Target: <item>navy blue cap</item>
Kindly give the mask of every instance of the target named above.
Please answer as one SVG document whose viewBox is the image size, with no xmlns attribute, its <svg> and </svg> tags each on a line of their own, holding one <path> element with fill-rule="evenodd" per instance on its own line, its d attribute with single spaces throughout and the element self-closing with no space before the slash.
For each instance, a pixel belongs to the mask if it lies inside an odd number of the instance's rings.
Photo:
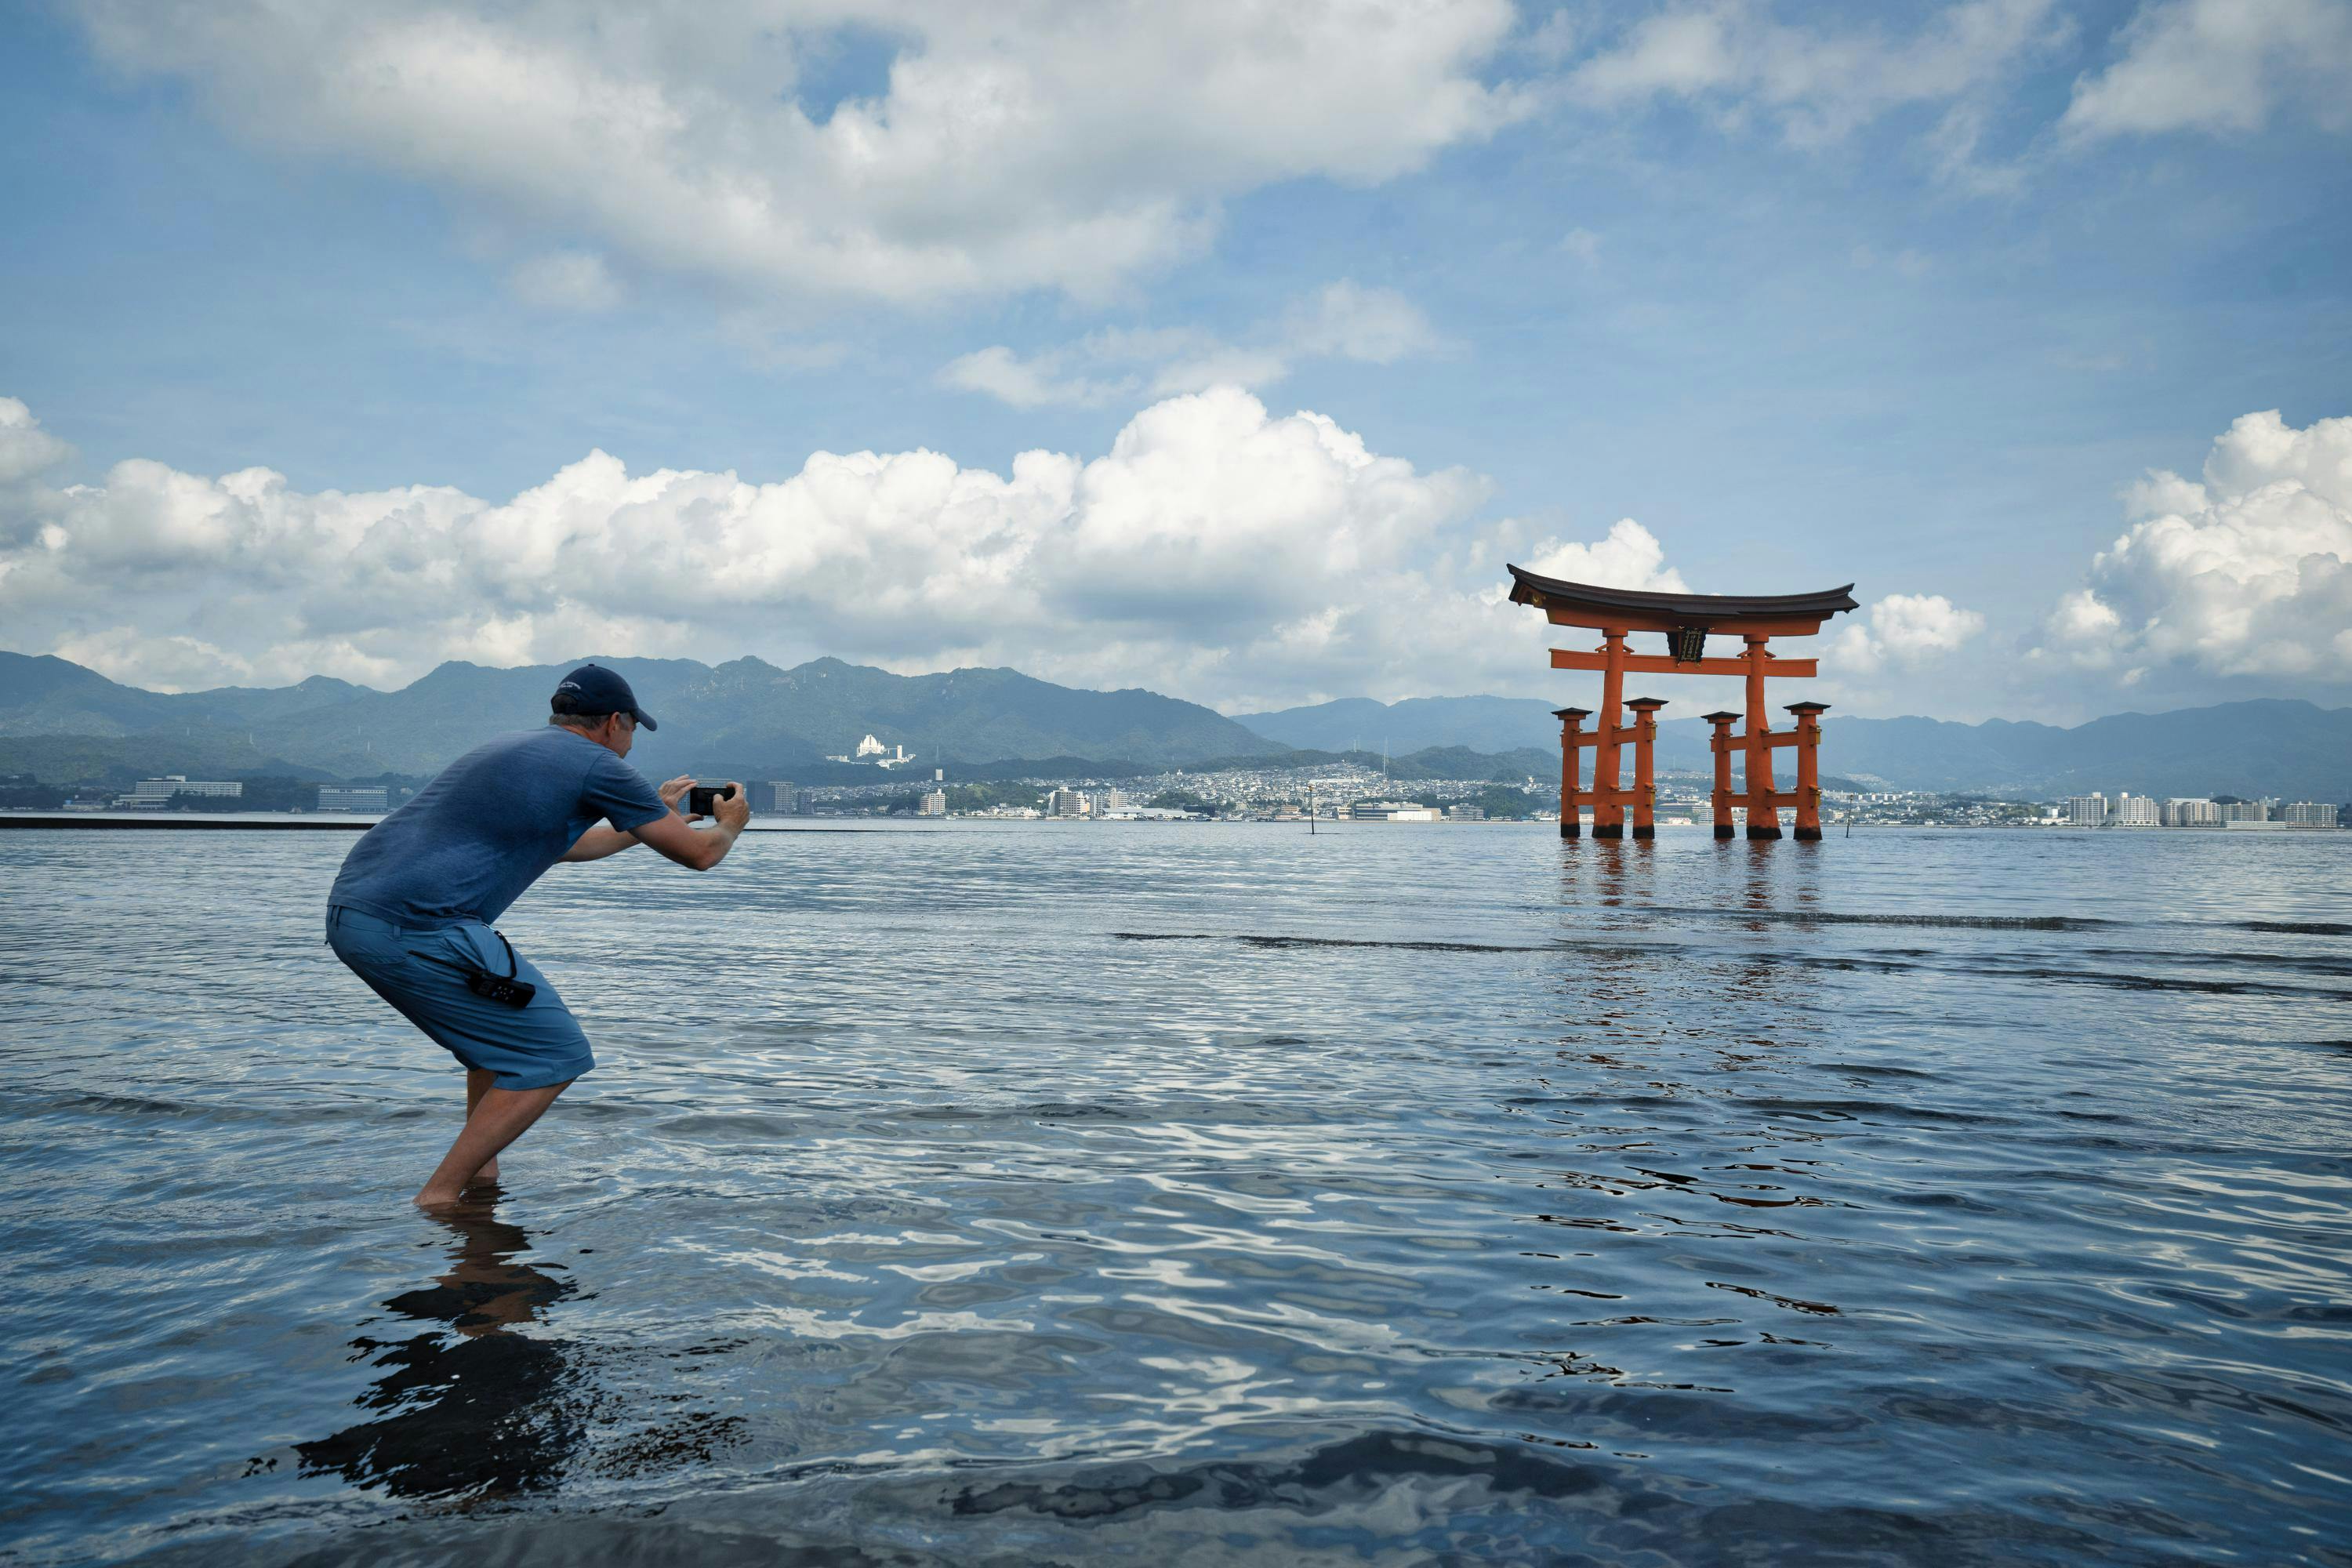
<svg viewBox="0 0 2352 1568">
<path fill-rule="evenodd" d="M 629 713 L 639 726 L 649 731 L 658 730 L 656 721 L 638 707 L 630 686 L 621 675 L 592 663 L 577 668 L 558 683 L 557 694 L 571 697 L 576 712 L 591 717 L 620 712 Z"/>
</svg>

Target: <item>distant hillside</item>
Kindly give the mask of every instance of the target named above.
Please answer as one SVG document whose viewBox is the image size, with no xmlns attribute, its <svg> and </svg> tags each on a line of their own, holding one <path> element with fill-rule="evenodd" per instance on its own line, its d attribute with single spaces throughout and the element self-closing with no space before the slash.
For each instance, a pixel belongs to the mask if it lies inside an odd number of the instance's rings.
<svg viewBox="0 0 2352 1568">
<path fill-rule="evenodd" d="M 1360 698 L 1231 720 L 1201 706 L 1139 689 L 1102 692 L 1063 688 L 1000 668 L 906 677 L 824 658 L 786 670 L 749 657 L 713 667 L 695 661 L 610 658 L 664 727 L 641 738 L 632 759 L 648 773 L 829 780 L 882 776 L 824 763 L 868 734 L 918 754 L 917 778 L 943 764 L 964 777 L 1131 775 L 1169 768 L 1341 761 L 1376 766 L 1386 745 L 1391 779 L 1512 780 L 1556 776 L 1559 731 L 1544 700 L 1486 696 L 1417 699 L 1389 705 Z M 573 661 L 503 670 L 448 662 L 396 692 L 319 677 L 290 687 L 160 694 L 121 685 L 62 658 L 0 653 L 0 771 L 61 784 L 157 773 L 361 778 L 427 775 L 488 735 L 544 722 L 548 692 Z M 1824 771 L 1903 788 L 2047 798 L 2090 791 L 2352 800 L 2352 710 L 2271 699 L 2155 715 L 2122 713 L 2068 729 L 2030 722 L 1829 717 L 1824 742 Z M 1660 725 L 1660 771 L 1709 771 L 1706 725 L 1683 717 Z"/>
<path fill-rule="evenodd" d="M 1093 756 L 1173 765 L 1212 758 L 1280 754 L 1288 750 L 1203 707 L 1139 689 L 1102 692 L 1061 688 L 1007 669 L 967 669 L 909 678 L 824 658 L 786 671 L 748 657 L 714 668 L 694 661 L 607 658 L 597 660 L 623 673 L 662 729 L 641 737 L 634 758 L 649 773 L 694 770 L 711 761 L 765 773 L 819 764 L 824 754 L 848 752 L 866 733 L 932 762 L 987 763 L 1013 757 Z M 545 722 L 548 696 L 563 671 L 582 661 L 501 669 L 449 662 L 398 691 L 383 692 L 319 678 L 286 689 L 232 689 L 171 696 L 121 685 L 63 659 L 0 653 L 0 772 L 48 773 L 68 753 L 26 747 L 18 737 L 155 738 L 170 744 L 138 748 L 139 758 L 185 756 L 168 771 L 224 767 L 223 757 L 278 758 L 339 776 L 431 773 L 489 734 Z"/>
<path fill-rule="evenodd" d="M 1532 699 L 1473 696 L 1409 699 L 1390 705 L 1368 699 L 1343 699 L 1314 706 L 1237 716 L 1235 721 L 1263 736 L 1292 746 L 1336 752 L 1359 748 L 1378 755 L 1385 746 L 1391 757 L 1433 747 L 1460 747 L 1486 752 L 1502 752 L 1522 748 L 1549 748 L 1557 757 L 1559 724 L 1549 710 L 1557 705 Z"/>
<path fill-rule="evenodd" d="M 64 784 L 100 783 L 125 791 L 138 779 L 178 773 L 192 778 L 228 779 L 276 776 L 315 782 L 334 782 L 352 775 L 297 763 L 249 745 L 241 732 L 233 738 L 216 731 L 193 735 L 177 731 L 130 736 L 37 735 L 0 737 L 0 775 L 28 774 L 42 782 Z"/>
<path fill-rule="evenodd" d="M 2352 709 L 2328 710 L 2297 700 L 2252 700 L 2157 715 L 2130 713 L 2105 717 L 2071 728 L 1997 720 L 1969 726 L 1922 718 L 1827 720 L 1823 760 L 1841 773 L 1870 773 L 1913 788 L 2055 796 L 2097 791 L 2112 795 L 2119 790 L 2161 796 L 2224 794 L 2341 802 L 2352 798 Z"/>
<path fill-rule="evenodd" d="M 178 726 L 202 725 L 229 728 L 264 719 L 278 719 L 325 708 L 368 690 L 328 677 L 312 677 L 295 686 L 278 689 L 226 688 L 187 695 L 161 694 L 121 685 L 83 667 L 59 658 L 0 652 L 0 736 L 34 735 L 121 736 Z"/>
<path fill-rule="evenodd" d="M 2352 709 L 2326 710 L 2298 700 L 2255 700 L 2158 715 L 2118 714 L 2071 728 L 1996 720 L 1972 725 L 1920 718 L 1871 719 L 1830 716 L 1825 724 L 1823 763 L 1840 773 L 1873 775 L 1894 788 L 2053 796 L 2099 790 L 2162 795 L 2222 794 L 2352 800 Z M 1558 756 L 1558 723 L 1543 700 L 1485 696 L 1409 700 L 1390 705 L 1360 698 L 1240 718 L 1258 733 L 1298 747 L 1387 746 L 1393 756 L 1456 745 L 1491 753 L 1527 748 Z M 1662 770 L 1706 771 L 1712 766 L 1706 724 L 1688 717 L 1661 723 L 1657 762 Z"/>
</svg>

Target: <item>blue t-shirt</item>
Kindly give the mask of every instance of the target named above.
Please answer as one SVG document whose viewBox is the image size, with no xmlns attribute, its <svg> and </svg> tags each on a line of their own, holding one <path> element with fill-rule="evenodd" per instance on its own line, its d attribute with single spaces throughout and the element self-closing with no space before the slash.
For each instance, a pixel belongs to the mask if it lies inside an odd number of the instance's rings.
<svg viewBox="0 0 2352 1568">
<path fill-rule="evenodd" d="M 443 770 L 417 795 L 368 830 L 348 854 L 330 895 L 330 907 L 347 907 L 404 927 L 438 927 L 470 919 L 491 923 L 600 819 L 627 832 L 668 813 L 654 787 L 613 752 L 571 729 L 553 726 L 502 737 L 476 748 Z"/>
</svg>

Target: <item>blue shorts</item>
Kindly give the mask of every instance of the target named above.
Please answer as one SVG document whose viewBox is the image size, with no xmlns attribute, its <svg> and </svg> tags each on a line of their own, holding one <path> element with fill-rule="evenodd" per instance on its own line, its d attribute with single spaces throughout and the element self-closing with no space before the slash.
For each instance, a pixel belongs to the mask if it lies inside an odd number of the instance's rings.
<svg viewBox="0 0 2352 1568">
<path fill-rule="evenodd" d="M 512 961 L 517 976 L 537 989 L 528 1005 L 520 1008 L 477 994 L 467 987 L 467 971 L 478 970 L 504 977 L 509 972 L 509 948 L 488 926 L 471 921 L 439 928 L 404 928 L 340 905 L 328 910 L 328 942 L 339 958 L 376 993 L 469 1069 L 489 1070 L 500 1089 L 525 1089 L 560 1085 L 593 1069 L 594 1062 L 584 1033 L 541 972 L 517 952 Z"/>
</svg>

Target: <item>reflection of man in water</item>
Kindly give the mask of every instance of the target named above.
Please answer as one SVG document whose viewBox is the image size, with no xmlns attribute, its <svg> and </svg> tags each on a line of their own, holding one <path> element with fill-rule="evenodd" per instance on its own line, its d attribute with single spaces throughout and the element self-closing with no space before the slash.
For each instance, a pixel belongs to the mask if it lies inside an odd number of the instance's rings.
<svg viewBox="0 0 2352 1568">
<path fill-rule="evenodd" d="M 431 1330 L 400 1342 L 358 1340 L 385 1372 L 358 1404 L 392 1414 L 297 1447 L 306 1474 L 331 1473 L 404 1497 L 499 1496 L 546 1489 L 557 1482 L 585 1432 L 576 1403 L 562 1396 L 571 1361 L 564 1343 L 508 1331 L 537 1321 L 541 1310 L 572 1292 L 573 1286 L 515 1258 L 530 1247 L 526 1233 L 483 1212 L 457 1210 L 441 1215 L 459 1239 L 452 1266 L 433 1286 L 392 1297 L 383 1306 L 404 1320 L 454 1328 L 459 1339 Z"/>
<path fill-rule="evenodd" d="M 544 974 L 490 926 L 552 864 L 604 858 L 644 843 L 691 870 L 717 866 L 750 818 L 741 787 L 715 804 L 716 827 L 698 833 L 677 806 L 694 781 L 676 778 L 656 789 L 625 763 L 636 728 L 656 729 L 620 675 L 593 664 L 572 670 L 553 693 L 549 727 L 492 740 L 450 764 L 412 799 L 363 835 L 346 858 L 329 898 L 328 940 L 346 966 L 467 1068 L 466 1126 L 415 1201 L 426 1209 L 454 1205 L 470 1181 L 496 1181 L 498 1153 L 532 1124 L 571 1081 L 595 1066 L 585 1036 Z M 495 995 L 497 980 L 520 983 Z"/>
</svg>

